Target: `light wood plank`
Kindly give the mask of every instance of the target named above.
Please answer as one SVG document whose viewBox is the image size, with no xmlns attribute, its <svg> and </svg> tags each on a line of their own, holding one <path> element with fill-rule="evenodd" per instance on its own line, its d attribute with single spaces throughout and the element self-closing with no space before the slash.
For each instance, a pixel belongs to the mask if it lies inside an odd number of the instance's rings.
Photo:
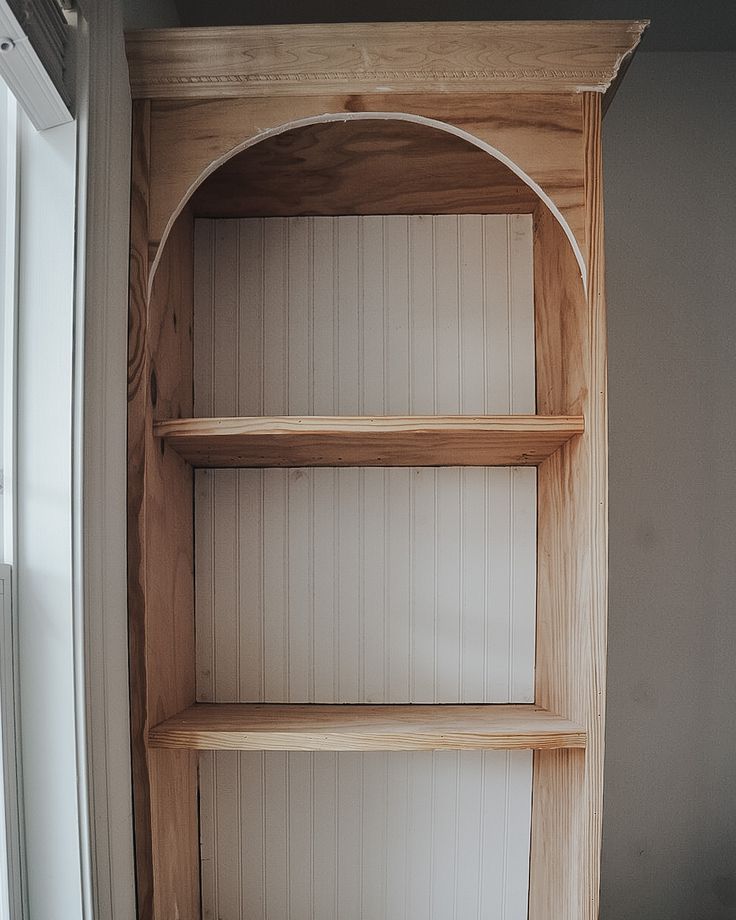
<svg viewBox="0 0 736 920">
<path fill-rule="evenodd" d="M 431 92 L 435 91 L 576 93 L 585 90 L 606 91 L 615 78 L 623 60 L 635 50 L 647 21 L 608 21 L 536 21 L 315 24 L 148 30 L 129 34 L 126 41 L 133 98 L 188 98 L 302 95 L 334 90 L 351 93 Z"/>
<path fill-rule="evenodd" d="M 155 425 L 155 433 L 193 465 L 199 467 L 404 466 L 498 466 L 537 465 L 585 429 L 580 416 L 456 416 L 360 417 L 284 416 L 274 417 L 191 419 L 168 420 Z"/>
<path fill-rule="evenodd" d="M 149 103 L 134 104 L 131 235 L 128 408 L 128 588 L 131 694 L 131 733 L 138 920 L 160 920 L 174 916 L 192 918 L 199 917 L 197 757 L 185 751 L 150 751 L 144 742 L 150 725 L 194 702 L 192 469 L 173 452 L 163 455 L 151 429 L 157 412 L 168 416 L 192 411 L 192 218 L 186 213 L 175 226 L 149 301 L 148 288 Z"/>
<path fill-rule="evenodd" d="M 600 98 L 591 93 L 583 96 L 586 217 L 586 259 L 589 269 L 587 290 L 582 287 L 570 249 L 551 216 L 540 211 L 535 229 L 535 274 L 537 329 L 537 411 L 554 412 L 562 405 L 585 416 L 587 429 L 582 437 L 570 442 L 539 467 L 537 648 L 536 703 L 566 713 L 587 726 L 587 752 L 535 752 L 529 920 L 546 920 L 550 917 L 573 917 L 577 920 L 597 920 L 601 833 L 606 652 L 607 506 L 606 356 L 600 130 L 601 126 Z"/>
<path fill-rule="evenodd" d="M 585 731 L 577 724 L 533 705 L 410 705 L 197 704 L 155 727 L 149 734 L 149 747 L 201 750 L 280 750 L 297 751 L 444 750 L 585 748 Z"/>
</svg>

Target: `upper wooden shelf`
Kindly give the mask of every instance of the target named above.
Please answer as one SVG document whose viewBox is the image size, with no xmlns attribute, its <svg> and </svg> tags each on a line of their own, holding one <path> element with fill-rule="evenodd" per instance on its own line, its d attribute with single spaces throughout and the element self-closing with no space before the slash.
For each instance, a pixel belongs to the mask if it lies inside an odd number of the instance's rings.
<svg viewBox="0 0 736 920">
<path fill-rule="evenodd" d="M 533 705 L 469 704 L 460 705 L 248 704 L 235 703 L 223 704 L 199 703 L 155 727 L 149 732 L 148 747 L 174 749 L 212 750 L 367 751 L 526 749 L 585 748 L 586 732 L 582 726 Z"/>
<path fill-rule="evenodd" d="M 518 92 L 537 93 L 607 91 L 636 47 L 648 21 L 559 21 L 436 22 L 279 25 L 151 30 L 128 33 L 126 41 L 133 98 L 207 98 L 344 93 Z"/>
<path fill-rule="evenodd" d="M 411 466 L 497 466 L 538 465 L 571 438 L 584 432 L 584 420 L 578 416 L 512 416 L 321 417 L 309 416 L 180 419 L 158 422 L 154 431 L 195 467 Z"/>
</svg>

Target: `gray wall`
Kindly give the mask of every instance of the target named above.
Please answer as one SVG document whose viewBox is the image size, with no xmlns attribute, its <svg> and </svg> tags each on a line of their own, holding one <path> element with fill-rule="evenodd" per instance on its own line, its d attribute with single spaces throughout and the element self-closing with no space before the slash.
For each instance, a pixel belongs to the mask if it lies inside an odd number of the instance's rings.
<svg viewBox="0 0 736 920">
<path fill-rule="evenodd" d="M 176 27 L 181 25 L 175 0 L 121 0 L 121 4 L 123 19 L 123 29 L 128 30 L 151 28 L 161 28 Z"/>
<path fill-rule="evenodd" d="M 733 920 L 736 916 L 736 478 L 734 474 L 736 378 L 736 54 L 639 54 L 604 122 L 609 322 L 610 445 L 610 597 L 608 712 L 601 920 Z"/>
</svg>

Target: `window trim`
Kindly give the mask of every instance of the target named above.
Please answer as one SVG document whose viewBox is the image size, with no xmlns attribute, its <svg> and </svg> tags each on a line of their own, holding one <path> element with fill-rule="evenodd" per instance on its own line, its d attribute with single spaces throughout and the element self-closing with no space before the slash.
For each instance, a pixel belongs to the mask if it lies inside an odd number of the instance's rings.
<svg viewBox="0 0 736 920">
<path fill-rule="evenodd" d="M 0 0 L 0 74 L 27 114 L 36 129 L 41 130 L 71 122 L 73 117 L 65 101 L 46 70 L 14 13 L 6 0 Z"/>
<path fill-rule="evenodd" d="M 3 589 L 0 593 L 0 788 L 3 800 L 0 804 L 2 872 L 0 918 L 26 918 L 27 891 L 23 823 L 23 794 L 19 739 L 19 711 L 17 609 L 12 588 L 12 564 L 15 558 L 15 516 L 16 494 L 15 486 L 17 413 L 16 408 L 18 246 L 19 214 L 19 106 L 9 88 L 3 85 L 0 90 L 4 97 L 1 109 L 5 141 L 0 147 L 0 174 L 4 178 L 0 194 L 0 259 L 2 266 L 3 289 L 0 293 L 0 320 L 2 327 L 2 441 L 0 448 L 2 479 L 0 580 Z"/>
</svg>

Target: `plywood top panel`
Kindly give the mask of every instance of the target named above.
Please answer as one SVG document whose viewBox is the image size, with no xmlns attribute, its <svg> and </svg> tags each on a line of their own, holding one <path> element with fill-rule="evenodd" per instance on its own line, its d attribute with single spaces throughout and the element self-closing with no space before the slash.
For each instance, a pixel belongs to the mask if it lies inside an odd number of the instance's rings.
<svg viewBox="0 0 736 920">
<path fill-rule="evenodd" d="M 194 466 L 205 467 L 399 466 L 509 466 L 539 464 L 572 437 L 581 434 L 584 428 L 583 417 L 501 416 L 493 417 L 431 416 L 363 418 L 338 417 L 287 416 L 276 418 L 225 418 L 172 420 L 156 424 L 155 433 L 163 438 Z"/>
<path fill-rule="evenodd" d="M 532 213 L 540 200 L 533 190 L 504 164 L 457 136 L 408 121 L 372 121 L 319 123 L 271 137 L 231 158 L 201 185 L 191 200 L 195 216 L 212 218 L 231 217 L 313 215 L 481 213 Z"/>
<path fill-rule="evenodd" d="M 205 704 L 199 703 L 158 726 L 149 733 L 149 746 L 154 747 L 205 750 L 271 750 L 312 751 L 527 749 L 585 748 L 585 733 L 581 726 L 532 705 L 355 705 Z"/>
<path fill-rule="evenodd" d="M 228 96 L 301 95 L 336 91 L 351 93 L 374 92 L 557 92 L 606 91 L 617 76 L 622 61 L 634 51 L 647 25 L 645 21 L 533 21 L 319 24 L 152 30 L 130 33 L 126 39 L 133 98 L 207 98 Z"/>
</svg>

